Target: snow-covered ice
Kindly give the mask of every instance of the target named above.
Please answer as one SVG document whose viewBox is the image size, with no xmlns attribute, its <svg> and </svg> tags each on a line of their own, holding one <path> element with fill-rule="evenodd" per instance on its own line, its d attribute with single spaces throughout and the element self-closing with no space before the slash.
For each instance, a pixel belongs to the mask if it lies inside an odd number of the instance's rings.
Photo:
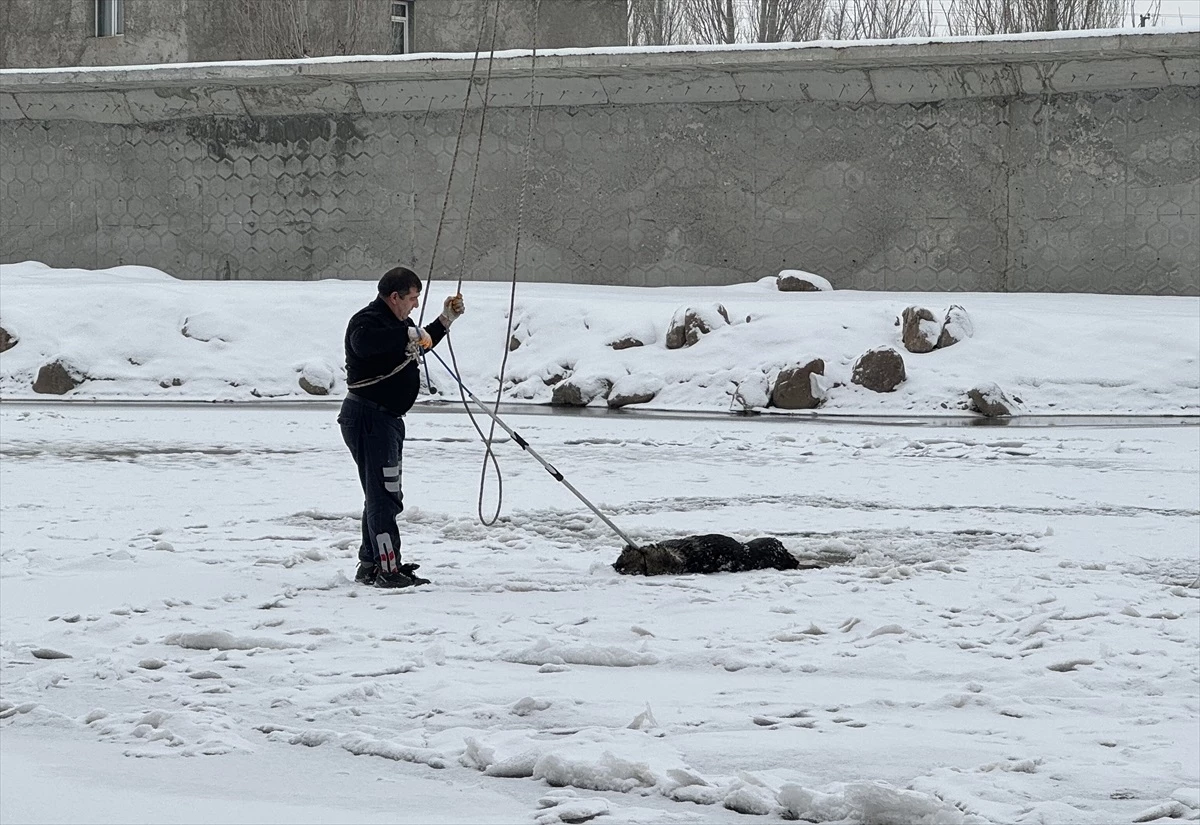
<svg viewBox="0 0 1200 825">
<path fill-rule="evenodd" d="M 475 514 L 482 450 L 467 418 L 446 405 L 409 414 L 403 551 L 434 583 L 416 590 L 380 591 L 352 584 L 361 494 L 334 420 L 336 404 L 163 406 L 0 404 L 0 817 L 6 822 L 742 822 L 747 815 L 843 823 L 1100 823 L 1200 819 L 1200 433 L 1195 426 L 991 428 L 859 424 L 787 417 L 506 416 L 506 420 L 638 542 L 699 533 L 779 537 L 795 555 L 829 563 L 824 569 L 642 578 L 612 572 L 620 541 L 506 437 L 497 441 L 506 501 L 497 525 L 482 527 Z M 327 362 L 342 392 L 339 351 L 344 320 L 369 297 L 370 283 L 264 284 L 182 283 L 143 274 L 30 273 L 2 283 L 0 322 L 22 342 L 0 357 L 4 399 L 28 394 L 29 369 L 43 357 L 70 357 L 94 376 L 93 398 L 297 396 L 298 364 Z M 828 360 L 892 341 L 894 316 L 916 298 L 946 308 L 950 297 L 826 292 L 784 297 L 755 284 L 717 289 L 643 290 L 523 286 L 518 305 L 530 336 L 509 361 L 527 374 L 572 359 L 595 374 L 629 365 L 664 378 L 665 407 L 727 409 L 725 370 L 775 362 L 794 333 L 804 353 L 829 345 Z M 954 295 L 970 311 L 976 337 L 912 361 L 914 392 L 906 402 L 876 409 L 845 396 L 844 410 L 926 410 L 966 378 L 990 378 L 1041 410 L 1050 387 L 1064 407 L 1101 412 L 1195 410 L 1194 299 Z M 505 332 L 503 285 L 468 284 L 468 314 L 453 331 L 466 380 L 494 393 L 498 358 L 469 360 Z M 661 327 L 681 304 L 720 301 L 741 321 L 676 354 L 656 344 L 614 352 L 604 344 L 642 323 Z M 1161 391 L 1149 405 L 1134 390 L 1049 380 L 1085 365 Z M 1036 325 L 1043 343 L 1031 348 L 1011 334 L 1013 322 Z M 1080 340 L 1109 347 L 1094 357 L 1075 352 Z M 208 341 L 181 335 L 185 318 Z M 1118 316 L 1124 338 L 1101 333 Z"/>
</svg>

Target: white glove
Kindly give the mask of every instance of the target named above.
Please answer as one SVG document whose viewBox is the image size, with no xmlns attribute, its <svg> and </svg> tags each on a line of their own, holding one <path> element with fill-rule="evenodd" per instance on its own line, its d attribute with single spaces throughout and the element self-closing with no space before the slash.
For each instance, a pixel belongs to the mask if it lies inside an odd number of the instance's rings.
<svg viewBox="0 0 1200 825">
<path fill-rule="evenodd" d="M 406 355 L 413 360 L 419 359 L 423 352 L 432 348 L 432 340 L 430 335 L 423 328 L 416 326 L 409 326 L 407 331 L 409 343 L 406 348 Z"/>
<path fill-rule="evenodd" d="M 439 319 L 448 330 L 451 324 L 465 313 L 465 306 L 461 293 L 447 298 L 444 302 L 443 307 L 443 312 Z"/>
</svg>

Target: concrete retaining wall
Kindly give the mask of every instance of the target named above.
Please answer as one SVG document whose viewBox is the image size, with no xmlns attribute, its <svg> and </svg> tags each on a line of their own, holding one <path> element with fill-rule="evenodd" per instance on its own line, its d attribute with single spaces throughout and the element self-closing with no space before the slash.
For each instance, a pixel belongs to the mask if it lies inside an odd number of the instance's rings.
<svg viewBox="0 0 1200 825">
<path fill-rule="evenodd" d="M 435 266 L 438 274 L 507 280 L 519 221 L 522 280 L 648 285 L 729 284 L 799 267 L 826 275 L 840 288 L 1200 294 L 1200 33 L 1178 33 L 840 47 L 541 55 L 537 62 L 537 114 L 532 145 L 527 144 L 531 69 L 528 55 L 505 56 L 494 64 L 475 197 L 470 196 L 483 86 L 477 77 Z M 293 279 L 376 276 L 397 262 L 428 270 L 467 90 L 470 59 L 362 59 L 353 61 L 0 73 L 0 261 L 35 259 L 62 266 L 152 265 L 184 278 Z M 527 145 L 532 169 L 525 208 L 517 208 Z"/>
</svg>

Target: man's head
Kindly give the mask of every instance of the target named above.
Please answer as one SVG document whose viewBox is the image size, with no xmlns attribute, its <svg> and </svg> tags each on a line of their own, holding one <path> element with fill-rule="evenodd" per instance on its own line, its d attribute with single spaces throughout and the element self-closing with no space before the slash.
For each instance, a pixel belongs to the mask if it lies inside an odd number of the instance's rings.
<svg viewBox="0 0 1200 825">
<path fill-rule="evenodd" d="M 422 284 L 420 278 L 410 269 L 401 266 L 391 269 L 382 276 L 378 284 L 379 298 L 384 301 L 399 320 L 404 321 L 408 319 L 412 311 L 418 307 Z"/>
</svg>

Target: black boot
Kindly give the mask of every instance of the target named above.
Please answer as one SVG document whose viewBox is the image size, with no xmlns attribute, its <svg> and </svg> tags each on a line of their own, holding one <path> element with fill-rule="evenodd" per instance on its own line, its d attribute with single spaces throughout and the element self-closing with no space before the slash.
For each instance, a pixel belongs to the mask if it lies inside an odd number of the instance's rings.
<svg viewBox="0 0 1200 825">
<path fill-rule="evenodd" d="M 409 564 L 403 564 L 399 565 L 400 571 L 410 577 L 413 581 L 414 585 L 420 585 L 429 584 L 430 580 L 417 576 L 414 571 L 418 569 L 420 564 Z"/>
<path fill-rule="evenodd" d="M 360 561 L 356 572 L 355 581 L 362 584 L 371 585 L 375 583 L 379 570 L 378 566 L 373 562 Z"/>
<path fill-rule="evenodd" d="M 430 580 L 417 576 L 414 571 L 420 566 L 417 564 L 401 564 L 396 572 L 389 572 L 380 570 L 377 574 L 375 580 L 375 586 L 383 588 L 400 588 L 428 584 Z"/>
</svg>

